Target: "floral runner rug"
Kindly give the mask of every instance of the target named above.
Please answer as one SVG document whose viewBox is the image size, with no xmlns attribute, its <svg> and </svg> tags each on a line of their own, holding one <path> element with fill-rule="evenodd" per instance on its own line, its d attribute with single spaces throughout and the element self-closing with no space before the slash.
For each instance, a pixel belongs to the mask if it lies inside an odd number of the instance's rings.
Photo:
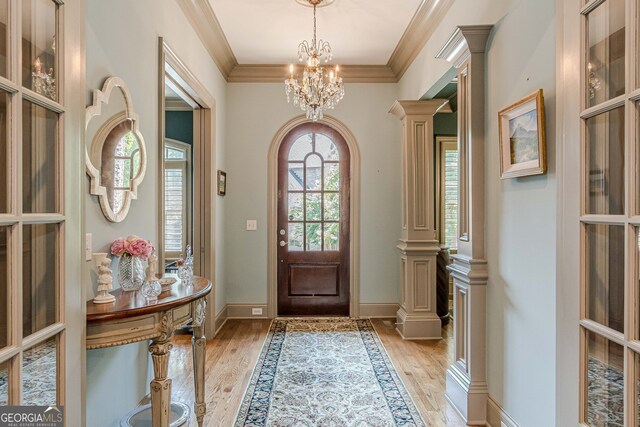
<svg viewBox="0 0 640 427">
<path fill-rule="evenodd" d="M 285 318 L 274 320 L 246 391 L 235 422 L 236 427 L 258 426 L 287 427 L 337 426 L 372 427 L 421 427 L 426 426 L 410 396 L 400 379 L 370 321 L 345 318 Z"/>
</svg>

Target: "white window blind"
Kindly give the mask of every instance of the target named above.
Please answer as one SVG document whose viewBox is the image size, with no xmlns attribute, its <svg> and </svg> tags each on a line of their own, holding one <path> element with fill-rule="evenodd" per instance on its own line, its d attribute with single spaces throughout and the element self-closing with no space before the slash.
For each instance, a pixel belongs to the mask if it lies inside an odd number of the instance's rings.
<svg viewBox="0 0 640 427">
<path fill-rule="evenodd" d="M 457 250 L 457 243 L 458 205 L 458 191 L 459 187 L 458 176 L 458 157 L 457 144 L 450 142 L 443 142 L 441 146 L 441 175 L 441 201 L 441 243 L 453 251 Z"/>
<path fill-rule="evenodd" d="M 178 259 L 184 251 L 186 246 L 191 244 L 190 238 L 191 192 L 190 186 L 191 182 L 191 148 L 188 144 L 178 141 L 165 139 L 164 184 L 164 251 L 166 260 Z"/>
<path fill-rule="evenodd" d="M 182 252 L 185 245 L 186 215 L 186 194 L 187 190 L 186 185 L 186 163 L 176 164 L 172 162 L 165 166 L 165 247 L 167 252 Z"/>
</svg>

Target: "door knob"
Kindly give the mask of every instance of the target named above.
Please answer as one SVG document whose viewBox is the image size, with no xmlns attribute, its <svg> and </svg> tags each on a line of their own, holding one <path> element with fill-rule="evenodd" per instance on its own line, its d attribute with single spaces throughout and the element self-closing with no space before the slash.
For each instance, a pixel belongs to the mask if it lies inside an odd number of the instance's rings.
<svg viewBox="0 0 640 427">
<path fill-rule="evenodd" d="M 282 247 L 286 246 L 288 243 L 283 240 L 279 242 L 279 245 Z"/>
</svg>

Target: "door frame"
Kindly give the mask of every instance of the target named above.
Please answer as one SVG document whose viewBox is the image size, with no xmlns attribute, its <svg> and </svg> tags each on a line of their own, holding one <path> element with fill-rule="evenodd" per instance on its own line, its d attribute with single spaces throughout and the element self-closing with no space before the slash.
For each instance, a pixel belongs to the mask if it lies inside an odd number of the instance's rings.
<svg viewBox="0 0 640 427">
<path fill-rule="evenodd" d="M 277 250 L 278 232 L 277 222 L 278 196 L 278 154 L 280 146 L 289 132 L 299 125 L 313 122 L 304 115 L 300 115 L 286 122 L 276 133 L 271 142 L 268 153 L 268 188 L 267 261 L 267 275 L 268 281 L 267 298 L 267 314 L 269 318 L 277 318 L 278 262 Z M 350 284 L 350 304 L 349 315 L 353 318 L 359 317 L 360 291 L 359 281 L 360 275 L 360 151 L 356 138 L 346 125 L 334 117 L 326 116 L 317 122 L 330 127 L 339 133 L 346 141 L 350 154 L 350 172 L 351 176 L 350 189 L 350 241 L 349 248 L 350 270 L 349 274 Z"/>
<path fill-rule="evenodd" d="M 215 258 L 216 195 L 215 191 L 216 175 L 216 100 L 167 43 L 163 37 L 158 37 L 159 50 L 158 61 L 158 160 L 158 240 L 157 249 L 162 266 L 164 263 L 163 249 L 164 245 L 164 160 L 165 124 L 165 84 L 170 83 L 173 89 L 193 102 L 194 139 L 192 148 L 193 158 L 193 251 L 196 266 L 201 266 L 199 275 L 207 278 L 214 284 L 216 271 Z M 207 338 L 213 338 L 215 331 L 215 292 L 211 292 L 207 297 L 207 310 L 205 330 Z"/>
</svg>

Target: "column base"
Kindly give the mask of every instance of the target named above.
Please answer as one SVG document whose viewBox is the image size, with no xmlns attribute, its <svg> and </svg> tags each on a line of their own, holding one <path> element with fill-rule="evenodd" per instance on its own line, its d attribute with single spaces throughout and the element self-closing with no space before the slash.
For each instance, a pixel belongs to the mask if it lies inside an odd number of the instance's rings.
<svg viewBox="0 0 640 427">
<path fill-rule="evenodd" d="M 396 329 L 404 340 L 422 340 L 441 339 L 441 320 L 435 313 L 415 314 L 408 314 L 405 309 L 401 307 L 396 314 Z"/>
<path fill-rule="evenodd" d="M 468 377 L 458 366 L 454 364 L 447 370 L 446 377 L 446 398 L 460 414 L 468 425 L 486 425 L 486 411 L 488 396 L 488 390 L 486 382 L 479 382 L 471 383 Z"/>
</svg>

